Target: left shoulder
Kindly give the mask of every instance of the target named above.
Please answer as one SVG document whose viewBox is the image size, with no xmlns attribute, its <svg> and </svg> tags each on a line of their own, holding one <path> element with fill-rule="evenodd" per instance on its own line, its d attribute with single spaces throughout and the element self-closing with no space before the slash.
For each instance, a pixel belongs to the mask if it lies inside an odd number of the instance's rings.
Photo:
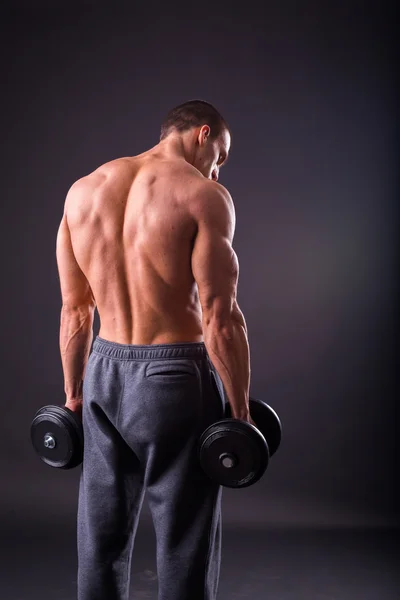
<svg viewBox="0 0 400 600">
<path fill-rule="evenodd" d="M 87 204 L 89 200 L 93 195 L 97 188 L 103 184 L 105 180 L 105 176 L 100 172 L 94 171 L 94 172 L 75 181 L 70 187 L 66 195 L 64 206 L 64 214 L 68 213 L 72 211 L 83 204 Z"/>
</svg>

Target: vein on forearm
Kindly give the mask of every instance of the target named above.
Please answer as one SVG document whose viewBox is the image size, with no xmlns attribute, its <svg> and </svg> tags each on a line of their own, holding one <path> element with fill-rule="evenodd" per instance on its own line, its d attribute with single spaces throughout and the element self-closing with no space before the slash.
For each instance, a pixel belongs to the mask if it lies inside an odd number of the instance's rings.
<svg viewBox="0 0 400 600">
<path fill-rule="evenodd" d="M 61 311 L 60 332 L 60 350 L 64 375 L 64 389 L 68 399 L 82 399 L 82 393 L 83 381 L 93 337 L 94 308 L 86 307 L 71 308 L 63 307 Z"/>
</svg>

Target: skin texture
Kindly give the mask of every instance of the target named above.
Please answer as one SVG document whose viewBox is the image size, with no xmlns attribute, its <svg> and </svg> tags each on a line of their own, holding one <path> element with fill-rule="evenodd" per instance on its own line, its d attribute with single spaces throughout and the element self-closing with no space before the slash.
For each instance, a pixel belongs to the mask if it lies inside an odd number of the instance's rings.
<svg viewBox="0 0 400 600">
<path fill-rule="evenodd" d="M 93 336 L 94 311 L 97 306 L 101 325 L 99 335 L 105 339 L 125 344 L 145 344 L 202 341 L 201 308 L 196 284 L 190 270 L 190 256 L 197 225 L 188 207 L 204 186 L 216 186 L 220 163 L 228 157 L 231 136 L 226 131 L 217 139 L 211 139 L 209 126 L 205 125 L 180 134 L 173 132 L 163 141 L 141 155 L 114 160 L 101 166 L 92 173 L 73 184 L 66 198 L 63 217 L 58 231 L 56 252 L 62 299 L 60 347 L 64 370 L 67 402 L 80 402 L 82 398 L 82 383 Z"/>
<path fill-rule="evenodd" d="M 227 160 L 231 139 L 227 130 L 213 140 L 208 124 L 182 133 L 174 131 L 152 149 L 137 156 L 117 159 L 103 165 L 74 184 L 68 193 L 57 238 L 57 259 L 63 305 L 61 313 L 60 346 L 65 382 L 66 406 L 81 413 L 83 380 L 93 337 L 93 318 L 97 307 L 101 323 L 99 337 L 122 344 L 161 344 L 205 341 L 209 353 L 221 347 L 212 360 L 228 385 L 227 377 L 230 371 L 241 372 L 248 359 L 247 350 L 241 349 L 236 358 L 236 364 L 228 365 L 226 347 L 236 337 L 247 334 L 243 317 L 236 303 L 236 291 L 238 272 L 237 258 L 231 246 L 235 219 L 233 203 L 227 190 L 217 182 L 221 164 Z M 203 247 L 215 239 L 218 243 L 209 265 Z M 237 401 L 243 417 L 247 415 L 244 406 L 248 388 Z M 208 331 L 221 332 L 217 340 L 204 332 L 205 326 Z M 218 269 L 213 273 L 213 261 Z M 205 223 L 206 214 L 211 224 Z"/>
</svg>

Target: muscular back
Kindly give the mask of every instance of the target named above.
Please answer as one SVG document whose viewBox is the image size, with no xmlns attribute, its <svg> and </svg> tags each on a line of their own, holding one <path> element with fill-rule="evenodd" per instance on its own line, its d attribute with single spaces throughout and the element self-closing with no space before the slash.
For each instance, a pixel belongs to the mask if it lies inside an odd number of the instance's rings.
<svg viewBox="0 0 400 600">
<path fill-rule="evenodd" d="M 197 170 L 182 159 L 167 160 L 151 151 L 137 157 L 120 159 L 106 164 L 74 185 L 67 199 L 66 211 L 75 257 L 93 292 L 101 322 L 100 337 L 123 344 L 148 344 L 203 341 L 202 314 L 197 284 L 192 269 L 192 253 L 198 231 L 198 203 L 205 186 L 220 186 L 204 178 Z"/>
</svg>

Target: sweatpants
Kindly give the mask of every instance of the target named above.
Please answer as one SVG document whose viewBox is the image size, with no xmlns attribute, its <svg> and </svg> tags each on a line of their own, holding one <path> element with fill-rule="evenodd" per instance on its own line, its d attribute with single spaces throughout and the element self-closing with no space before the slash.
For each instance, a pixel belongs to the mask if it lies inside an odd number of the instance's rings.
<svg viewBox="0 0 400 600">
<path fill-rule="evenodd" d="M 201 469 L 197 453 L 199 437 L 205 428 L 224 415 L 224 388 L 203 343 L 183 343 L 159 345 L 127 345 L 110 342 L 96 336 L 88 362 L 83 385 L 83 404 L 84 456 L 80 477 L 77 522 L 78 576 L 78 600 L 128 600 L 133 547 L 145 491 L 155 529 L 158 584 L 158 600 L 216 600 L 221 556 L 221 486 L 211 481 Z"/>
</svg>

